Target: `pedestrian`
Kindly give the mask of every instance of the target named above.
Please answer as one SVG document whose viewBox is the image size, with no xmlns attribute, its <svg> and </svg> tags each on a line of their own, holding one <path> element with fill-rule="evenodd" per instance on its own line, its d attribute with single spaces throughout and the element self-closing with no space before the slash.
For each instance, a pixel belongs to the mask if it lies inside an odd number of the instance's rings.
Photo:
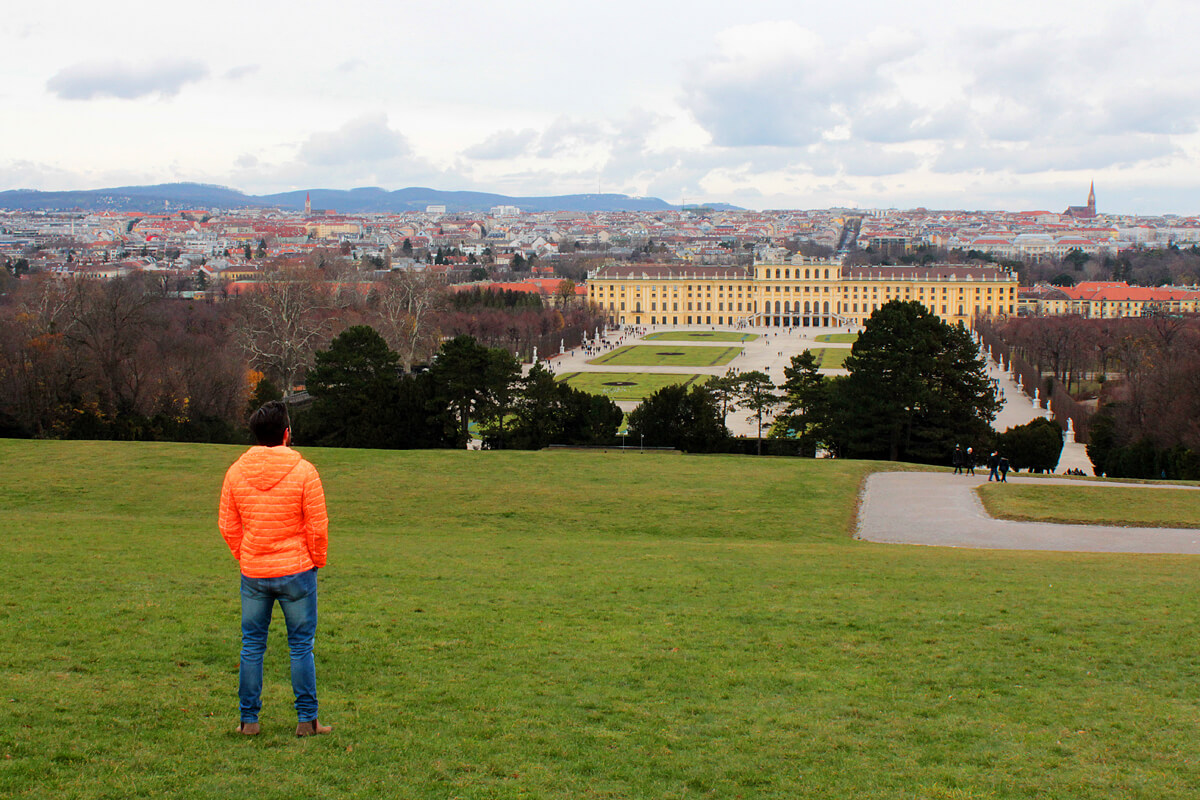
<svg viewBox="0 0 1200 800">
<path fill-rule="evenodd" d="M 999 482 L 999 476 L 998 472 L 999 466 L 999 456 L 997 451 L 992 451 L 988 457 L 986 463 L 989 469 L 988 483 L 994 479 Z"/>
<path fill-rule="evenodd" d="M 268 402 L 252 414 L 248 424 L 258 444 L 247 451 L 227 470 L 222 488 L 219 509 L 219 529 L 240 567 L 242 644 L 239 669 L 240 734 L 258 735 L 263 675 L 263 661 L 274 603 L 278 602 L 285 618 L 291 659 L 291 678 L 298 721 L 296 736 L 330 733 L 331 728 L 318 722 L 314 645 L 317 622 L 317 570 L 327 564 L 328 520 L 322 483 L 316 468 L 291 447 L 291 428 L 287 407 L 279 401 Z"/>
<path fill-rule="evenodd" d="M 1007 457 L 1001 456 L 999 461 L 1000 479 L 999 477 L 1000 482 L 1007 482 L 1006 476 L 1010 468 L 1010 464 Z"/>
<path fill-rule="evenodd" d="M 963 453 L 960 446 L 956 444 L 952 457 L 952 464 L 954 468 L 953 474 L 958 475 L 963 473 Z"/>
<path fill-rule="evenodd" d="M 965 470 L 964 474 L 975 475 L 974 468 L 975 460 L 974 462 L 973 447 L 968 447 L 965 454 L 963 463 Z"/>
</svg>

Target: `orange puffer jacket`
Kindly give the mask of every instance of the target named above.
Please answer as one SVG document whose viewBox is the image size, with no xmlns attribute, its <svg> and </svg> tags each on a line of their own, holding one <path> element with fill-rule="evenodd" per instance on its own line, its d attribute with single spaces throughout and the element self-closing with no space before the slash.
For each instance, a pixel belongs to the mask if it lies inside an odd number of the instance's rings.
<svg viewBox="0 0 1200 800">
<path fill-rule="evenodd" d="M 279 577 L 325 566 L 328 540 L 328 521 L 322 484 L 316 468 L 296 451 L 286 446 L 269 447 L 255 446 L 242 455 L 227 471 L 221 493 L 219 513 L 219 529 L 245 576 L 253 578 Z"/>
</svg>

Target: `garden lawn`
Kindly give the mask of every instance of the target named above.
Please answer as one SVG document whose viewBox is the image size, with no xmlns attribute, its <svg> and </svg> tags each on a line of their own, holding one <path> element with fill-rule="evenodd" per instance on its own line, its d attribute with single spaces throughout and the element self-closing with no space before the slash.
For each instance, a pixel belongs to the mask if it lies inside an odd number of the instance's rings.
<svg viewBox="0 0 1200 800">
<path fill-rule="evenodd" d="M 997 518 L 1014 520 L 1141 527 L 1200 528 L 1200 490 L 1192 489 L 1106 487 L 1102 485 L 992 485 L 979 486 L 978 492 L 988 513 Z"/>
<path fill-rule="evenodd" d="M 727 331 L 664 331 L 650 334 L 642 338 L 646 340 L 688 341 L 735 342 L 745 342 L 757 340 L 760 335 L 749 333 L 742 333 Z"/>
<path fill-rule="evenodd" d="M 852 343 L 857 342 L 858 334 L 846 333 L 839 333 L 837 334 L 825 334 L 815 337 L 815 341 L 829 343 Z"/>
<path fill-rule="evenodd" d="M 845 358 L 851 354 L 850 348 L 814 348 L 809 351 L 817 358 L 818 369 L 843 369 Z"/>
<path fill-rule="evenodd" d="M 237 569 L 215 528 L 215 510 L 222 473 L 241 448 L 203 445 L 0 441 L 6 484 L 0 502 L 5 580 L 0 602 L 0 693 L 7 711 L 0 732 L 0 796 L 24 798 L 381 798 L 1193 798 L 1200 778 L 1196 692 L 1200 609 L 1195 557 L 945 549 L 867 544 L 849 537 L 860 482 L 873 464 L 852 461 L 596 452 L 337 451 L 301 448 L 323 472 L 332 520 L 330 563 L 322 572 L 317 657 L 322 720 L 335 724 L 333 735 L 295 740 L 282 620 L 277 618 L 267 656 L 262 736 L 235 734 L 238 615 Z"/>
<path fill-rule="evenodd" d="M 607 396 L 615 401 L 630 401 L 643 400 L 662 388 L 679 384 L 697 385 L 708 381 L 712 376 L 695 374 L 637 373 L 604 372 L 574 372 L 564 374 L 559 378 L 573 388 L 594 394 Z"/>
<path fill-rule="evenodd" d="M 741 348 L 729 347 L 686 346 L 665 344 L 661 345 L 630 345 L 624 346 L 588 362 L 590 364 L 620 366 L 661 366 L 706 367 L 721 366 L 727 364 L 742 352 Z"/>
</svg>

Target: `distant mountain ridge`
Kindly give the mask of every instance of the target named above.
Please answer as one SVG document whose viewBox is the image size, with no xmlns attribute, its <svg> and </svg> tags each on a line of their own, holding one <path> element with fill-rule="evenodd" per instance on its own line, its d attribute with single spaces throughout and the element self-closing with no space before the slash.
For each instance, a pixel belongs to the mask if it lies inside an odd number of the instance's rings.
<svg viewBox="0 0 1200 800">
<path fill-rule="evenodd" d="M 251 195 L 223 186 L 187 182 L 87 190 L 52 192 L 21 189 L 0 192 L 0 209 L 61 211 L 75 209 L 148 212 L 194 208 L 276 208 L 302 211 L 308 194 L 314 209 L 334 210 L 340 213 L 395 213 L 424 210 L 431 205 L 444 205 L 449 213 L 485 212 L 497 205 L 511 205 L 527 212 L 558 211 L 594 212 L 599 211 L 654 211 L 680 208 L 660 199 L 603 193 L 532 197 L 518 197 L 482 192 L 446 191 L 423 187 L 412 187 L 391 191 L 375 187 L 357 188 L 349 190 L 311 189 L 264 195 Z M 740 210 L 735 206 L 720 203 L 703 206 L 721 210 Z"/>
</svg>

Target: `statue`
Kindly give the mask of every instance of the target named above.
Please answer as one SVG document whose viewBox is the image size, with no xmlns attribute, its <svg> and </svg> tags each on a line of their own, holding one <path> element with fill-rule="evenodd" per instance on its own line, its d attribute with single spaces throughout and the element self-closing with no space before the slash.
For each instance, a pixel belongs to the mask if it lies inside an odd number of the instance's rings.
<svg viewBox="0 0 1200 800">
<path fill-rule="evenodd" d="M 1033 398 L 1033 405 L 1040 408 L 1041 405 L 1039 395 L 1039 390 L 1035 388 Z"/>
<path fill-rule="evenodd" d="M 1069 417 L 1066 430 L 1066 438 L 1068 443 L 1076 443 L 1076 434 L 1073 425 L 1073 418 Z"/>
<path fill-rule="evenodd" d="M 532 352 L 532 365 L 536 366 L 538 362 L 537 352 L 537 348 L 538 347 L 534 346 Z"/>
</svg>

